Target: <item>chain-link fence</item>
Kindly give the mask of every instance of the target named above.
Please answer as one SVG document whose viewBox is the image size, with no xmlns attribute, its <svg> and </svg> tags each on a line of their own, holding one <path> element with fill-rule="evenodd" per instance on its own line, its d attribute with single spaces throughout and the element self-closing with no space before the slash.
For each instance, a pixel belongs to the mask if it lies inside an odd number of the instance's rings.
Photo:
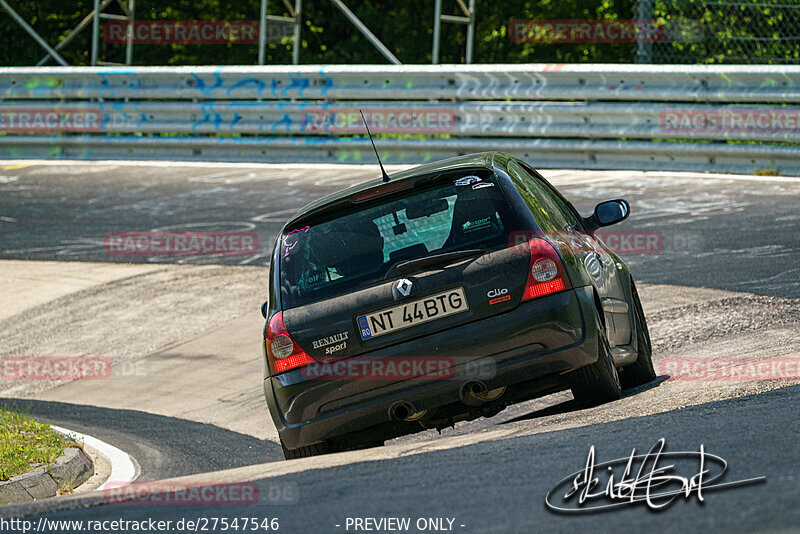
<svg viewBox="0 0 800 534">
<path fill-rule="evenodd" d="M 384 64 L 387 60 L 386 50 L 404 64 L 465 63 L 469 41 L 474 48 L 473 63 L 619 63 L 674 64 L 800 64 L 800 0 L 529 0 L 474 0 L 474 36 L 465 24 L 439 24 L 438 46 L 433 46 L 435 6 L 441 4 L 440 22 L 471 20 L 452 13 L 462 13 L 466 0 L 404 0 L 400 2 L 371 2 L 363 0 L 341 0 L 369 30 L 374 39 L 367 39 L 331 0 L 304 0 L 297 28 L 290 21 L 295 17 L 283 2 L 270 1 L 263 49 L 258 35 L 261 0 L 135 0 L 135 13 L 126 11 L 113 0 L 100 0 L 101 11 L 110 18 L 101 20 L 96 47 L 92 37 L 91 18 L 84 18 L 93 8 L 95 0 L 0 0 L 0 33 L 5 37 L 0 52 L 0 66 L 54 64 L 41 45 L 53 46 L 69 65 L 90 65 L 94 54 L 97 60 L 138 65 L 215 65 L 290 64 Z M 294 29 L 300 30 L 299 47 L 294 47 Z M 35 31 L 41 37 L 36 41 L 29 31 Z M 133 0 L 117 0 L 132 7 Z M 20 20 L 10 15 L 12 6 Z M 26 32 L 21 21 L 30 26 Z M 128 39 L 130 19 L 132 34 Z"/>
<path fill-rule="evenodd" d="M 683 30 L 673 33 L 676 38 L 637 43 L 637 62 L 663 64 L 668 63 L 709 64 L 713 63 L 780 64 L 800 63 L 800 0 L 775 3 L 757 0 L 636 0 L 637 18 Z"/>
</svg>

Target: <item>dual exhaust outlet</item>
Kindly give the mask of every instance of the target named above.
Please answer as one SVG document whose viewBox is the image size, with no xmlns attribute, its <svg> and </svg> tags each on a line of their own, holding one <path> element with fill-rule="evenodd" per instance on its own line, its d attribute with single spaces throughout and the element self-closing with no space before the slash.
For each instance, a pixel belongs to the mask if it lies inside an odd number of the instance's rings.
<svg viewBox="0 0 800 534">
<path fill-rule="evenodd" d="M 483 382 L 477 381 L 468 381 L 463 384 L 460 390 L 459 395 L 461 402 L 468 406 L 478 406 L 494 399 L 492 393 L 498 390 L 489 391 L 487 387 Z M 404 421 L 416 421 L 426 414 L 425 410 L 419 412 L 413 404 L 407 401 L 398 401 L 391 406 L 389 410 L 389 415 L 393 420 Z M 502 388 L 501 395 L 505 388 Z"/>
</svg>

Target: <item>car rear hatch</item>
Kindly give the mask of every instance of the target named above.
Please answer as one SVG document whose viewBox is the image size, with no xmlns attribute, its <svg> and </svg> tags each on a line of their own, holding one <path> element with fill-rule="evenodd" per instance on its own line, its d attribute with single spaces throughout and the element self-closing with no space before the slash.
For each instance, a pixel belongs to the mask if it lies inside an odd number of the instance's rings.
<svg viewBox="0 0 800 534">
<path fill-rule="evenodd" d="M 424 345 L 424 336 L 502 313 L 518 305 L 525 289 L 531 259 L 527 249 L 509 246 L 520 232 L 519 223 L 492 171 L 485 168 L 444 174 L 411 183 L 391 193 L 372 197 L 363 193 L 292 223 L 283 234 L 280 254 L 281 302 L 285 327 L 295 341 L 317 362 L 330 362 L 362 355 L 367 359 L 371 351 L 419 338 Z M 460 354 L 440 354 L 437 347 L 426 347 L 430 355 L 459 360 Z M 473 346 L 463 352 L 476 355 Z"/>
</svg>

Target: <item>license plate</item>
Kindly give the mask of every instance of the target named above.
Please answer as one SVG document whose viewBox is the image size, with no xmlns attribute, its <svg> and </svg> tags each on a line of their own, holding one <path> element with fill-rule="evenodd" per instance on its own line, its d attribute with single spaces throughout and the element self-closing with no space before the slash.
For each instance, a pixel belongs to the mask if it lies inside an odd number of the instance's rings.
<svg viewBox="0 0 800 534">
<path fill-rule="evenodd" d="M 469 309 L 463 288 L 457 288 L 411 301 L 382 310 L 356 317 L 362 339 L 368 339 L 466 311 Z"/>
</svg>

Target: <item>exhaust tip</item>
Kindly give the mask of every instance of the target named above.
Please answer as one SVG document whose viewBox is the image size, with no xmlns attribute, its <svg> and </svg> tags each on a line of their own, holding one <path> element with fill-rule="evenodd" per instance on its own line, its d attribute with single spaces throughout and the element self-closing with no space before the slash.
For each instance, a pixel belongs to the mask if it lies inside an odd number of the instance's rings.
<svg viewBox="0 0 800 534">
<path fill-rule="evenodd" d="M 468 381 L 463 384 L 461 388 L 461 396 L 462 400 L 469 397 L 475 397 L 487 392 L 487 388 L 485 384 L 479 381 Z"/>
<path fill-rule="evenodd" d="M 487 388 L 484 383 L 478 382 L 474 382 L 470 384 L 470 390 L 473 394 L 478 395 L 485 393 L 486 393 L 487 389 Z"/>
<path fill-rule="evenodd" d="M 463 403 L 469 406 L 478 406 L 496 398 L 497 397 L 491 398 L 488 395 L 489 391 L 486 385 L 480 381 L 468 381 L 462 385 L 460 392 L 460 398 Z"/>
<path fill-rule="evenodd" d="M 396 403 L 390 408 L 389 412 L 392 419 L 399 420 L 406 420 L 410 417 L 416 413 L 414 406 L 410 403 L 406 401 L 401 401 Z"/>
</svg>

